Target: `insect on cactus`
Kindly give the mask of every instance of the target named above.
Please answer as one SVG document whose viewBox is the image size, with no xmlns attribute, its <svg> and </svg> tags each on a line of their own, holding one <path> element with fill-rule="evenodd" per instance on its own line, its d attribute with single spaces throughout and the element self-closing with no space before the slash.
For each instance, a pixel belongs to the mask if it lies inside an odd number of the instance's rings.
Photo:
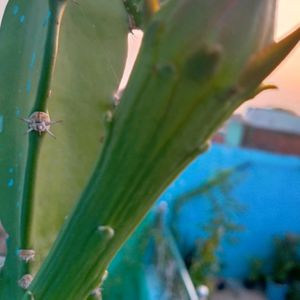
<svg viewBox="0 0 300 300">
<path fill-rule="evenodd" d="M 168 0 L 159 2 L 154 0 L 79 0 L 75 1 L 57 0 L 10 0 L 6 9 L 0 32 L 0 219 L 8 235 L 6 261 L 0 275 L 0 299 L 70 300 L 95 299 L 100 297 L 99 289 L 106 269 L 118 250 L 140 222 L 160 194 L 188 163 L 206 149 L 209 138 L 240 104 L 271 86 L 261 84 L 267 75 L 271 73 L 296 45 L 300 37 L 300 27 L 277 43 L 272 40 L 276 0 L 244 0 Z M 128 84 L 117 106 L 110 100 L 118 85 L 125 61 L 127 32 L 133 25 L 142 27 L 144 31 L 143 43 Z M 56 140 L 37 133 L 50 132 L 49 110 L 52 116 L 64 120 L 64 126 L 56 126 Z M 28 125 L 29 135 L 24 135 L 19 116 L 30 116 L 24 120 Z M 103 145 L 99 141 L 100 135 L 104 135 Z"/>
<path fill-rule="evenodd" d="M 33 112 L 28 119 L 24 118 L 21 119 L 28 124 L 28 129 L 27 133 L 31 132 L 32 131 L 37 131 L 40 136 L 42 132 L 46 132 L 53 137 L 55 137 L 53 133 L 50 130 L 50 126 L 57 123 L 59 123 L 62 121 L 51 121 L 50 118 L 49 114 L 44 112 Z"/>
</svg>

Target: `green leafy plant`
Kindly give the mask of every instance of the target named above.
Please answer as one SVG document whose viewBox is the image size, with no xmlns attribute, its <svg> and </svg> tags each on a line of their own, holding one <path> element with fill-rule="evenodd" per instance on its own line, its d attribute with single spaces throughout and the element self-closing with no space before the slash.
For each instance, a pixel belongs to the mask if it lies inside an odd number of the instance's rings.
<svg viewBox="0 0 300 300">
<path fill-rule="evenodd" d="M 258 289 L 265 290 L 266 286 L 266 281 L 267 277 L 264 264 L 265 263 L 263 259 L 256 257 L 252 257 L 249 261 L 249 270 L 247 275 L 243 282 L 245 287 L 250 289 L 254 289 L 254 288 Z"/>
<path fill-rule="evenodd" d="M 299 281 L 300 279 L 299 273 L 300 267 L 300 236 L 293 234 L 288 234 L 283 237 L 278 236 L 274 238 L 274 246 L 271 263 L 271 269 L 270 278 L 277 283 L 289 283 L 293 281 Z"/>
<path fill-rule="evenodd" d="M 234 241 L 233 234 L 243 230 L 243 227 L 238 225 L 234 220 L 235 215 L 244 211 L 244 207 L 232 195 L 232 189 L 237 182 L 236 177 L 240 180 L 242 176 L 241 171 L 244 171 L 246 165 L 241 165 L 234 168 L 221 171 L 212 178 L 203 184 L 188 191 L 173 200 L 174 204 L 172 219 L 172 224 L 177 223 L 176 216 L 184 204 L 191 202 L 200 201 L 204 204 L 202 208 L 207 211 L 205 220 L 199 219 L 199 232 L 202 236 L 196 240 L 194 248 L 187 262 L 191 276 L 195 286 L 206 285 L 213 289 L 215 280 L 222 267 L 222 262 L 220 258 L 220 253 L 222 250 L 222 244 L 227 241 Z M 177 234 L 179 241 L 180 239 L 180 234 Z M 173 225 L 175 232 L 177 228 Z"/>
<path fill-rule="evenodd" d="M 188 163 L 207 148 L 207 142 L 212 134 L 220 125 L 242 103 L 268 87 L 260 84 L 299 42 L 300 34 L 299 28 L 277 43 L 272 41 L 275 1 L 166 0 L 157 13 L 158 1 L 145 0 L 145 10 L 136 10 L 142 16 L 144 32 L 143 43 L 131 77 L 118 106 L 112 100 L 122 73 L 126 52 L 126 40 L 128 28 L 128 16 L 122 1 L 90 0 L 10 0 L 6 9 L 0 32 L 0 219 L 8 235 L 6 261 L 0 276 L 0 299 L 65 299 L 94 299 L 100 296 L 98 288 L 107 267 L 117 251 L 139 223 L 159 195 Z M 57 140 L 33 130 L 24 136 L 26 125 L 20 118 L 28 119 L 33 113 L 49 111 L 54 120 L 64 120 L 53 129 Z M 50 124 L 38 118 L 32 119 L 29 129 L 47 130 Z M 35 266 L 31 261 L 35 255 Z"/>
</svg>

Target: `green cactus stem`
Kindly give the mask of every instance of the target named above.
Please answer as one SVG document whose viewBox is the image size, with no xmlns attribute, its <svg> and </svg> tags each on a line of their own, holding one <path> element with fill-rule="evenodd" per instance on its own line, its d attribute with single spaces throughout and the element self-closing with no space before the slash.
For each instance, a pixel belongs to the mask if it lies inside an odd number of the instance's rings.
<svg viewBox="0 0 300 300">
<path fill-rule="evenodd" d="M 79 0 L 75 2 L 69 1 L 65 10 L 59 40 L 59 48 L 52 86 L 52 95 L 48 102 L 49 111 L 54 118 L 63 120 L 62 124 L 56 125 L 55 130 L 56 139 L 44 138 L 41 148 L 36 176 L 34 222 L 33 226 L 35 241 L 34 245 L 37 255 L 33 265 L 34 271 L 38 269 L 41 263 L 47 254 L 62 224 L 88 181 L 102 147 L 102 140 L 105 134 L 105 113 L 113 108 L 113 95 L 121 79 L 126 57 L 127 37 L 128 32 L 126 14 L 123 4 L 119 1 L 95 0 Z"/>
<path fill-rule="evenodd" d="M 1 44 L 0 49 L 0 63 L 1 67 L 0 80 L 1 95 L 0 100 L 0 112 L 3 119 L 3 127 L 0 136 L 1 145 L 10 145 L 10 147 L 1 147 L 0 153 L 1 161 L 1 167 L 0 176 L 2 183 L 0 194 L 1 203 L 0 218 L 9 234 L 6 263 L 1 273 L 0 294 L 0 299 L 18 299 L 23 292 L 17 285 L 18 280 L 28 271 L 28 263 L 19 259 L 17 254 L 19 249 L 29 249 L 32 242 L 30 238 L 32 214 L 32 195 L 34 187 L 34 179 L 31 174 L 35 172 L 40 140 L 38 134 L 24 135 L 26 127 L 20 122 L 20 117 L 27 117 L 34 111 L 45 111 L 46 100 L 49 93 L 51 77 L 56 53 L 59 19 L 63 10 L 63 1 L 53 1 L 50 8 L 47 1 L 32 1 L 28 4 L 24 1 L 10 1 L 4 16 L 0 33 Z"/>
<path fill-rule="evenodd" d="M 33 250 L 35 254 L 34 268 L 37 269 L 47 252 L 59 228 L 73 203 L 89 176 L 97 154 L 101 147 L 100 139 L 104 132 L 101 114 L 112 106 L 111 96 L 116 88 L 121 76 L 126 54 L 126 41 L 127 35 L 126 16 L 122 3 L 103 0 L 69 1 L 66 10 L 67 15 L 63 19 L 58 60 L 55 67 L 59 22 L 65 1 L 50 1 L 46 0 L 20 1 L 11 0 L 7 6 L 0 31 L 0 89 L 0 143 L 6 147 L 0 147 L 0 218 L 9 234 L 6 264 L 0 275 L 0 299 L 20 299 L 25 292 L 16 284 L 32 265 L 32 260 L 24 260 L 19 257 L 24 251 Z M 26 127 L 19 118 L 27 118 L 33 111 L 46 111 L 46 101 L 49 97 L 48 105 L 51 115 L 64 119 L 64 124 L 55 128 L 57 139 L 44 138 L 40 148 L 41 137 L 34 132 L 25 135 Z M 67 183 L 51 185 L 53 178 L 63 178 Z M 87 156 L 80 161 L 84 164 L 78 166 L 77 158 Z M 51 88 L 52 93 L 50 98 L 49 93 Z"/>
<path fill-rule="evenodd" d="M 273 31 L 273 20 L 275 1 L 222 1 L 174 0 L 166 3 L 152 19 L 145 33 L 142 48 L 132 75 L 119 105 L 113 114 L 102 152 L 92 176 L 75 209 L 66 222 L 58 238 L 30 287 L 31 291 L 36 299 L 50 300 L 54 299 L 77 300 L 85 299 L 100 283 L 103 272 L 118 250 L 142 219 L 158 197 L 183 168 L 201 152 L 212 134 L 257 88 L 266 75 L 270 73 L 291 50 L 286 44 L 296 45 L 300 37 L 297 31 L 278 43 L 271 43 L 269 33 Z M 110 240 L 99 236 L 98 228 L 104 224 L 114 229 L 114 235 Z M 249 84 L 243 80 L 249 69 L 250 62 L 254 69 L 250 74 L 261 74 L 260 80 L 252 85 L 254 81 L 249 76 Z M 267 49 L 275 49 L 258 64 L 252 57 L 261 57 L 262 53 L 269 53 Z"/>
<path fill-rule="evenodd" d="M 53 75 L 55 62 L 57 55 L 58 39 L 61 21 L 66 2 L 67 1 L 56 0 L 58 1 L 52 1 L 50 6 L 51 16 L 49 19 L 49 27 L 46 40 L 44 58 L 41 66 L 42 70 L 40 78 L 34 107 L 34 111 L 46 111 L 46 104 L 51 91 L 51 83 Z M 27 162 L 25 170 L 25 175 L 23 193 L 23 200 L 21 205 L 20 228 L 20 249 L 29 249 L 33 247 L 32 234 L 33 209 L 34 205 L 33 201 L 34 197 L 34 193 L 35 183 L 33 174 L 35 173 L 37 167 L 38 153 L 40 145 L 41 137 L 36 134 L 34 135 L 30 135 L 30 139 Z M 28 268 L 23 271 L 27 272 Z"/>
</svg>

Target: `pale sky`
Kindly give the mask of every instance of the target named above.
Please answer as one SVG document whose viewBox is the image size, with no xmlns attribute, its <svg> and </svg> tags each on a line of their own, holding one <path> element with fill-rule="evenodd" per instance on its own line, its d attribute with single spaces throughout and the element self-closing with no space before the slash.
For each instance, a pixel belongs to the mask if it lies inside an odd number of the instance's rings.
<svg viewBox="0 0 300 300">
<path fill-rule="evenodd" d="M 252 105 L 259 106 L 272 106 L 284 108 L 292 110 L 300 115 L 300 44 L 290 55 L 285 62 L 266 79 L 265 82 L 274 84 L 278 86 L 280 90 L 271 91 L 267 91 L 258 96 L 253 100 L 249 101 L 246 106 Z M 277 16 L 277 20 L 276 37 L 277 39 L 293 29 L 293 28 L 300 25 L 300 0 L 279 0 Z M 134 35 L 136 36 L 130 37 L 130 41 L 134 48 L 132 53 L 128 62 L 129 68 L 132 66 L 135 54 L 137 53 L 137 46 L 140 42 L 141 38 L 139 34 Z M 7 0 L 0 0 L 0 21 L 2 16 L 3 10 L 6 4 Z M 128 75 L 128 67 L 126 72 Z"/>
<path fill-rule="evenodd" d="M 4 9 L 6 5 L 7 1 L 8 0 L 0 0 L 0 23 L 1 25 L 1 21 Z"/>
<path fill-rule="evenodd" d="M 300 42 L 298 45 L 285 61 L 264 81 L 267 83 L 271 83 L 277 85 L 279 89 L 266 91 L 247 103 L 246 106 L 253 105 L 257 106 L 278 107 L 288 109 L 293 111 L 300 115 Z M 298 25 L 300 25 L 300 0 L 280 0 L 279 2 L 277 14 L 277 23 L 276 34 L 275 36 L 277 39 L 285 35 Z"/>
</svg>

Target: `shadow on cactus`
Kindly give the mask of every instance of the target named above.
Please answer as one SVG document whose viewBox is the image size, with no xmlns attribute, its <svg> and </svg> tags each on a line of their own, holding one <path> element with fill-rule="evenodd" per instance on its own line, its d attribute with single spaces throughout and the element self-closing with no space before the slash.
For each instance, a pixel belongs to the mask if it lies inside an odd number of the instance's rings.
<svg viewBox="0 0 300 300">
<path fill-rule="evenodd" d="M 240 104 L 268 87 L 260 84 L 299 42 L 300 27 L 277 43 L 272 42 L 276 1 L 225 0 L 221 1 L 174 0 L 164 1 L 157 13 L 158 1 L 145 0 L 146 9 L 136 11 L 143 16 L 145 33 L 141 49 L 130 79 L 119 104 L 115 107 L 111 97 L 117 88 L 124 64 L 126 32 L 130 25 L 122 1 L 88 0 L 84 1 L 46 0 L 10 0 L 6 10 L 0 32 L 0 118 L 1 122 L 0 143 L 0 184 L 0 219 L 8 235 L 6 263 L 1 272 L 0 299 L 96 299 L 100 297 L 99 286 L 108 265 L 124 242 L 140 222 L 157 198 L 186 165 L 207 148 L 209 138 Z M 24 136 L 25 127 L 19 118 L 27 119 L 34 112 L 48 112 L 54 120 L 64 120 L 54 128 L 56 140 L 33 131 Z M 42 262 L 32 269 L 32 259 L 21 259 L 24 252 Z M 51 246 L 47 259 L 43 259 Z"/>
</svg>

